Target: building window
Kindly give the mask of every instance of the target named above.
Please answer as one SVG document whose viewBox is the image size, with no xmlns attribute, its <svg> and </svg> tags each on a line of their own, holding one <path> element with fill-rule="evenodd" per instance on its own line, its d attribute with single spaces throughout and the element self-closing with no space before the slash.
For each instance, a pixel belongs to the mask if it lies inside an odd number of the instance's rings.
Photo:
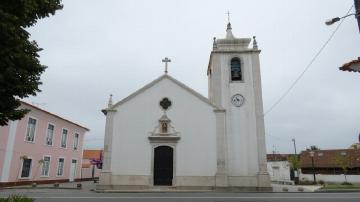
<svg viewBox="0 0 360 202">
<path fill-rule="evenodd" d="M 26 158 L 28 159 L 23 159 L 22 165 L 21 178 L 26 178 L 30 177 L 31 168 L 32 160 L 33 159 L 30 159 Z"/>
<path fill-rule="evenodd" d="M 54 125 L 50 124 L 48 124 L 46 139 L 46 145 L 52 146 L 54 130 Z"/>
<path fill-rule="evenodd" d="M 43 159 L 43 163 L 42 168 L 41 176 L 49 176 L 50 161 L 50 157 L 49 156 L 45 156 Z"/>
<path fill-rule="evenodd" d="M 58 176 L 62 176 L 63 175 L 64 165 L 64 158 L 59 158 L 58 163 L 57 174 Z"/>
<path fill-rule="evenodd" d="M 67 140 L 67 136 L 68 130 L 67 129 L 63 129 L 62 131 L 61 142 L 61 146 L 62 148 L 66 148 Z"/>
<path fill-rule="evenodd" d="M 80 134 L 76 133 L 75 132 L 74 139 L 73 149 L 76 150 L 78 149 L 79 139 L 79 135 Z"/>
<path fill-rule="evenodd" d="M 240 59 L 236 57 L 231 59 L 231 80 L 234 81 L 240 81 L 242 80 L 241 63 Z"/>
<path fill-rule="evenodd" d="M 35 131 L 36 123 L 36 119 L 30 118 L 29 117 L 28 122 L 26 136 L 26 141 L 33 142 L 34 142 Z"/>
</svg>

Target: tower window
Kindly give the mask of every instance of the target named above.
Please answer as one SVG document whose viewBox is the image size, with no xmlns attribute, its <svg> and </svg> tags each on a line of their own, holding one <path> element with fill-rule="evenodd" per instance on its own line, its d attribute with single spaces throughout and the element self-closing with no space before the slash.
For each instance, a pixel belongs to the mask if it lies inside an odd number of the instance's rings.
<svg viewBox="0 0 360 202">
<path fill-rule="evenodd" d="M 241 63 L 240 59 L 235 57 L 231 59 L 231 80 L 234 81 L 240 81 L 242 80 Z"/>
</svg>

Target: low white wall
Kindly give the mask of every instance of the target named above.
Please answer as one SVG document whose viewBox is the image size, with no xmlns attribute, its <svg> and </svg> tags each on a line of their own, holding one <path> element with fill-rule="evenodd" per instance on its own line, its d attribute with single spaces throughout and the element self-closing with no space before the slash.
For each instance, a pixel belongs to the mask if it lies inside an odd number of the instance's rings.
<svg viewBox="0 0 360 202">
<path fill-rule="evenodd" d="M 339 175 L 332 175 L 316 174 L 316 179 L 317 181 L 321 180 L 325 182 L 333 182 L 340 183 L 345 182 L 345 178 L 343 174 Z M 347 175 L 347 181 L 351 183 L 360 183 L 360 175 Z M 300 180 L 304 180 L 313 181 L 313 175 L 311 174 L 303 174 L 301 173 L 299 178 Z"/>
<path fill-rule="evenodd" d="M 271 181 L 280 182 L 290 182 L 290 165 L 288 161 L 270 161 L 268 162 L 267 163 L 267 169 L 271 179 Z"/>
</svg>

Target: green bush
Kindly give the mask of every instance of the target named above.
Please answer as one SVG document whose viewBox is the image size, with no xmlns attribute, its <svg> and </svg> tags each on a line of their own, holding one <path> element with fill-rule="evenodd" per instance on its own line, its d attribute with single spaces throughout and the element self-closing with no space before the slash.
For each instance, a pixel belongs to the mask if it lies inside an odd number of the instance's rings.
<svg viewBox="0 0 360 202">
<path fill-rule="evenodd" d="M 0 202 L 31 202 L 35 201 L 34 199 L 26 197 L 27 196 L 15 195 L 11 195 L 7 198 L 0 198 Z"/>
<path fill-rule="evenodd" d="M 313 181 L 305 180 L 303 180 L 299 182 L 299 185 L 313 185 Z"/>
<path fill-rule="evenodd" d="M 341 185 L 351 185 L 353 184 L 348 182 L 345 182 L 341 183 Z"/>
</svg>

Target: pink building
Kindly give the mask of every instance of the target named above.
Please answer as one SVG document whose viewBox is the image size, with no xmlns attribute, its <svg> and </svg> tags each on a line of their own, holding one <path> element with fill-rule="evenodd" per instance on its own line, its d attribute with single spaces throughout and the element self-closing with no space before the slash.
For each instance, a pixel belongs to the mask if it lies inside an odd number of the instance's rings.
<svg viewBox="0 0 360 202">
<path fill-rule="evenodd" d="M 26 108 L 31 110 L 25 117 L 17 121 L 9 121 L 8 126 L 0 127 L 0 185 L 13 184 L 27 184 L 35 181 L 40 183 L 72 181 L 81 177 L 81 172 L 83 145 L 84 135 L 89 129 L 32 105 L 22 102 L 20 108 Z"/>
</svg>

